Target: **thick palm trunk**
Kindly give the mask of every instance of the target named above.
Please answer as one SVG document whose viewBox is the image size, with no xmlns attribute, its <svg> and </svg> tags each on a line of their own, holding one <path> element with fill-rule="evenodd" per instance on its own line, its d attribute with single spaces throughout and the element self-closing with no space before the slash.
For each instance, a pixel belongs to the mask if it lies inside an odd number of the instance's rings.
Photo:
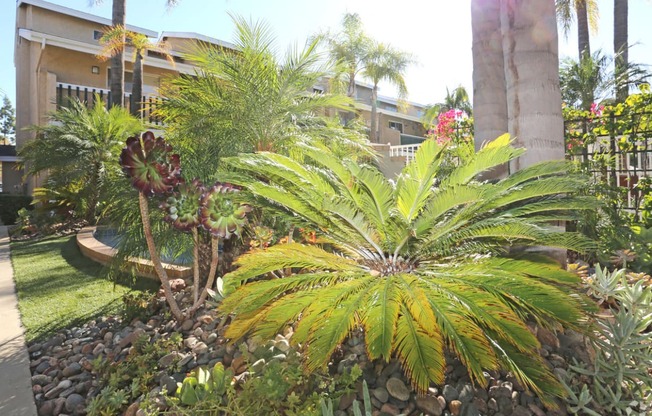
<svg viewBox="0 0 652 416">
<path fill-rule="evenodd" d="M 500 29 L 500 1 L 472 0 L 472 24 L 473 44 L 472 48 L 473 62 L 473 104 L 475 145 L 477 150 L 485 142 L 492 140 L 508 131 L 506 94 L 502 37 Z M 491 173 L 490 177 L 501 177 L 506 175 L 507 171 L 506 167 Z"/>
<path fill-rule="evenodd" d="M 131 99 L 131 108 L 130 110 L 131 114 L 140 119 L 141 113 L 141 103 L 143 95 L 143 60 L 142 51 L 137 51 L 134 63 L 133 79 L 133 83 Z"/>
<path fill-rule="evenodd" d="M 628 95 L 628 83 L 625 77 L 626 69 L 629 65 L 628 58 L 628 0 L 614 0 L 614 50 L 615 58 L 615 72 L 617 89 L 616 98 L 618 102 L 624 102 Z"/>
<path fill-rule="evenodd" d="M 503 38 L 505 80 L 508 114 L 508 130 L 517 145 L 527 148 L 527 153 L 509 164 L 512 172 L 545 160 L 564 160 L 564 143 L 559 76 L 558 43 L 557 26 L 554 0 L 539 0 L 535 1 L 517 0 L 503 0 L 501 4 L 501 23 Z"/>
<path fill-rule="evenodd" d="M 578 54 L 580 65 L 581 67 L 584 62 L 591 57 L 590 40 L 589 35 L 588 16 L 586 0 L 576 0 L 576 10 L 578 25 Z M 593 91 L 587 92 L 586 96 L 583 98 L 582 109 L 589 110 L 595 99 L 594 96 Z"/>
<path fill-rule="evenodd" d="M 375 83 L 372 90 L 371 101 L 371 114 L 370 137 L 370 141 L 373 143 L 379 143 L 379 138 L 377 114 L 377 97 L 378 87 Z"/>
<path fill-rule="evenodd" d="M 111 59 L 111 77 L 110 81 L 111 101 L 110 106 L 123 106 L 124 82 L 124 53 L 121 51 L 113 56 Z M 113 0 L 112 11 L 112 25 L 115 27 L 119 25 L 126 26 L 126 0 Z M 123 34 L 122 44 L 124 44 L 125 39 Z"/>
<path fill-rule="evenodd" d="M 151 228 L 149 213 L 148 201 L 145 195 L 141 192 L 139 192 L 139 204 L 145 237 L 147 243 L 149 254 L 155 270 L 161 282 L 165 297 L 172 313 L 177 321 L 183 320 L 184 316 L 177 303 L 172 292 L 168 276 L 165 270 L 162 266 L 162 262 L 157 252 Z"/>
<path fill-rule="evenodd" d="M 578 26 L 578 55 L 581 62 L 586 57 L 591 55 L 590 44 L 588 20 L 588 16 L 586 0 L 576 0 L 576 10 Z"/>
</svg>

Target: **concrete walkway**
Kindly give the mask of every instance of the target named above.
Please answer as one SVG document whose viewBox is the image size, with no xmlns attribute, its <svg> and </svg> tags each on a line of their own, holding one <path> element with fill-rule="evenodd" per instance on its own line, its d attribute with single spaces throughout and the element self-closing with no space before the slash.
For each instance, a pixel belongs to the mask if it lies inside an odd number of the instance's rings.
<svg viewBox="0 0 652 416">
<path fill-rule="evenodd" d="M 9 240 L 6 226 L 0 226 L 0 416 L 36 416 L 37 414 L 31 387 L 31 374 L 29 368 L 29 358 L 24 339 L 13 278 L 13 270 L 10 258 Z"/>
</svg>

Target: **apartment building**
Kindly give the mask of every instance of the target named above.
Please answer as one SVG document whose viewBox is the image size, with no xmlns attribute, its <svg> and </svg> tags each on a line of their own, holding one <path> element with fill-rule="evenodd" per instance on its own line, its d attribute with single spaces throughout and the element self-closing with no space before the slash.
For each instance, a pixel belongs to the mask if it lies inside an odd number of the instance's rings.
<svg viewBox="0 0 652 416">
<path fill-rule="evenodd" d="M 99 42 L 103 28 L 111 25 L 111 20 L 41 0 L 17 0 L 14 62 L 16 69 L 16 143 L 18 148 L 33 137 L 33 133 L 24 128 L 45 122 L 47 113 L 53 111 L 69 96 L 76 96 L 83 100 L 91 100 L 96 92 L 103 100 L 110 94 L 109 83 L 110 61 L 96 58 L 101 49 Z M 201 41 L 225 47 L 234 47 L 230 43 L 201 34 L 186 32 L 158 32 L 135 26 L 127 25 L 128 30 L 144 34 L 149 37 L 166 41 L 170 45 L 175 64 L 171 63 L 159 54 L 149 51 L 144 60 L 144 82 L 143 91 L 145 103 L 142 117 L 149 118 L 147 100 L 158 98 L 158 88 L 166 77 L 194 73 L 194 67 L 183 60 L 181 53 L 188 48 L 190 42 Z M 425 106 L 409 102 L 406 109 L 400 109 L 396 100 L 388 97 L 378 97 L 378 108 L 380 131 L 380 142 L 395 145 L 420 142 L 426 134 L 419 120 Z M 357 108 L 363 119 L 370 125 L 371 99 L 371 86 L 360 83 L 357 89 Z M 130 103 L 133 65 L 133 54 L 128 48 L 125 54 L 125 102 Z M 14 170 L 2 169 L 5 182 L 16 183 L 22 174 Z M 33 184 L 22 187 L 11 186 L 22 192 L 31 192 Z"/>
</svg>

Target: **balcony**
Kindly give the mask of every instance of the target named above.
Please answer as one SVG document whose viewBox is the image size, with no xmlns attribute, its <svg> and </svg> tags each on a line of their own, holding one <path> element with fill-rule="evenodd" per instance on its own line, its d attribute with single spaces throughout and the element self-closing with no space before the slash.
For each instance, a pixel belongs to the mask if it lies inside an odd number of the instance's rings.
<svg viewBox="0 0 652 416">
<path fill-rule="evenodd" d="M 57 109 L 67 106 L 70 98 L 76 98 L 90 107 L 94 105 L 96 96 L 107 106 L 111 99 L 111 90 L 105 89 L 78 85 L 58 82 L 56 88 L 56 103 Z M 142 99 L 141 119 L 146 126 L 154 128 L 165 126 L 160 118 L 154 115 L 154 109 L 163 99 L 160 97 L 152 95 L 144 95 Z M 130 93 L 125 93 L 123 101 L 126 109 L 130 110 L 134 104 L 134 96 Z"/>
</svg>

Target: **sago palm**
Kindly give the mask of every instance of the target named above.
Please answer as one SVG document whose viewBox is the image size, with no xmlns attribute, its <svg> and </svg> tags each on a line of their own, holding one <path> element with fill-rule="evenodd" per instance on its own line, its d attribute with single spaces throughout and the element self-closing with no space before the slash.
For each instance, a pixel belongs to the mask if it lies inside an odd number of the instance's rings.
<svg viewBox="0 0 652 416">
<path fill-rule="evenodd" d="M 564 161 L 542 163 L 522 170 L 496 183 L 477 182 L 476 175 L 520 156 L 525 150 L 513 148 L 505 135 L 475 152 L 471 149 L 455 169 L 441 169 L 447 158 L 447 148 L 427 140 L 394 182 L 386 179 L 377 169 L 342 160 L 308 146 L 302 150 L 313 165 L 303 165 L 288 157 L 269 153 L 252 154 L 230 160 L 229 166 L 247 175 L 240 183 L 264 203 L 293 214 L 304 227 L 311 227 L 328 243 L 321 245 L 283 244 L 245 254 L 237 262 L 239 268 L 224 277 L 228 295 L 220 309 L 235 316 L 226 334 L 235 340 L 251 334 L 271 337 L 289 323 L 297 324 L 291 341 L 305 347 L 305 363 L 309 371 L 326 365 L 336 348 L 354 328 L 363 327 L 367 352 L 370 360 L 398 358 L 414 387 L 422 393 L 432 383 L 444 383 L 446 348 L 457 355 L 475 382 L 486 385 L 482 371 L 507 368 L 524 384 L 547 400 L 564 391 L 538 354 L 539 343 L 525 323 L 528 318 L 548 327 L 561 324 L 576 328 L 582 325 L 586 306 L 583 298 L 572 293 L 578 279 L 547 259 L 509 256 L 509 246 L 548 246 L 583 250 L 592 244 L 579 235 L 553 230 L 550 221 L 572 217 L 571 212 L 592 207 L 592 199 L 573 196 L 586 180 L 569 174 Z M 298 273 L 277 278 L 285 270 L 294 270 Z"/>
</svg>

